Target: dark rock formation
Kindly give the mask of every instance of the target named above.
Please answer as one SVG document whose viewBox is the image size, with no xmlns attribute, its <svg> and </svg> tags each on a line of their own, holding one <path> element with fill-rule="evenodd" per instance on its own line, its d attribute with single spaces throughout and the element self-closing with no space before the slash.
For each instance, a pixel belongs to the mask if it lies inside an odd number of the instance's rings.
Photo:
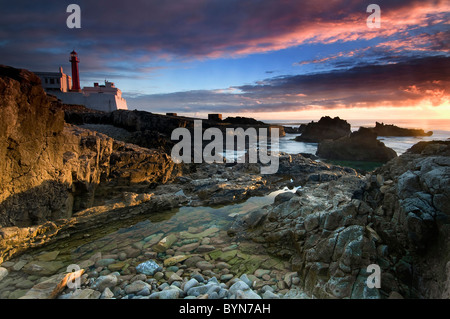
<svg viewBox="0 0 450 319">
<path fill-rule="evenodd" d="M 177 175 L 178 169 L 167 154 L 114 140 L 105 135 L 64 124 L 63 111 L 52 106 L 41 86 L 39 78 L 29 71 L 2 66 L 0 70 L 0 144 L 0 226 L 27 226 L 40 224 L 50 220 L 70 217 L 74 212 L 96 205 L 126 190 L 135 191 L 145 188 L 154 183 L 164 183 Z"/>
<path fill-rule="evenodd" d="M 325 159 L 342 160 L 364 161 L 379 162 L 387 162 L 397 156 L 396 152 L 390 148 L 386 147 L 381 141 L 377 140 L 377 135 L 367 128 L 361 128 L 358 131 L 354 132 L 348 137 L 344 137 L 334 141 L 326 140 L 319 143 L 316 155 Z"/>
<path fill-rule="evenodd" d="M 244 117 L 228 117 L 222 122 L 227 123 L 241 125 L 265 125 L 265 123 L 252 118 Z"/>
<path fill-rule="evenodd" d="M 194 128 L 194 122 L 195 118 L 190 118 L 179 116 L 169 116 L 143 111 L 137 111 L 119 110 L 109 113 L 85 110 L 68 106 L 63 106 L 65 113 L 65 118 L 66 122 L 77 125 L 88 124 L 103 124 L 125 129 L 133 134 L 124 136 L 121 140 L 128 143 L 136 144 L 143 147 L 156 148 L 164 151 L 170 153 L 175 142 L 171 140 L 171 135 L 174 129 L 181 127 L 186 128 L 192 131 Z M 241 127 L 245 130 L 251 127 L 258 128 L 266 128 L 270 131 L 273 128 L 278 128 L 280 137 L 285 135 L 283 126 L 266 124 L 251 118 L 238 117 L 230 118 L 220 122 L 207 120 L 202 120 L 202 130 L 212 127 L 216 127 L 223 131 L 225 137 L 225 130 L 228 128 L 236 128 Z"/>
<path fill-rule="evenodd" d="M 303 132 L 300 136 L 296 137 L 296 141 L 318 143 L 324 140 L 329 139 L 334 140 L 343 137 L 349 136 L 351 132 L 351 128 L 350 124 L 346 120 L 342 120 L 338 117 L 332 118 L 326 116 L 321 118 L 318 122 L 312 122 L 306 125 Z"/>
<path fill-rule="evenodd" d="M 294 127 L 284 126 L 284 129 L 286 133 L 293 134 L 299 134 L 303 133 L 307 125 L 306 124 L 302 124 L 298 127 Z"/>
<path fill-rule="evenodd" d="M 40 84 L 40 79 L 34 74 L 25 70 L 21 70 L 5 66 L 0 66 L 0 198 L 0 202 L 36 187 L 40 187 L 47 197 L 59 198 L 59 192 L 48 192 L 48 182 L 58 178 L 58 173 L 55 167 L 62 168 L 64 116 L 63 112 L 52 109 Z M 10 210 L 3 208 L 0 212 L 0 225 L 13 224 L 17 221 L 16 217 L 11 216 Z M 10 203 L 12 207 L 19 207 L 23 205 L 18 199 Z M 31 200 L 29 210 L 33 211 L 34 204 Z M 39 210 L 38 204 L 34 209 Z"/>
<path fill-rule="evenodd" d="M 398 257 L 396 276 L 408 279 L 411 286 L 422 296 L 428 298 L 450 298 L 450 156 L 450 141 L 434 141 L 432 142 L 421 142 L 415 145 L 404 154 L 373 172 L 377 175 L 376 182 L 371 183 L 364 196 L 365 201 L 373 208 L 376 213 L 373 219 L 373 225 L 384 242 L 389 244 L 390 254 Z"/>
<path fill-rule="evenodd" d="M 242 234 L 245 228 L 252 229 L 246 235 L 266 247 L 267 251 L 281 257 L 288 258 L 301 279 L 301 287 L 309 294 L 319 298 L 387 298 L 393 296 L 402 296 L 408 298 L 450 298 L 450 192 L 450 179 L 449 142 L 421 142 L 399 157 L 364 178 L 348 175 L 344 175 L 326 182 L 317 183 L 312 179 L 293 196 L 283 198 L 255 215 L 236 220 L 231 230 Z M 366 283 L 369 274 L 367 268 L 371 264 L 377 264 L 381 270 L 381 289 L 369 288 Z"/>
<path fill-rule="evenodd" d="M 369 128 L 378 136 L 430 136 L 434 133 L 432 131 L 426 132 L 422 129 L 413 129 L 403 128 L 393 125 L 392 125 L 376 122 L 376 126 L 373 128 Z"/>
</svg>

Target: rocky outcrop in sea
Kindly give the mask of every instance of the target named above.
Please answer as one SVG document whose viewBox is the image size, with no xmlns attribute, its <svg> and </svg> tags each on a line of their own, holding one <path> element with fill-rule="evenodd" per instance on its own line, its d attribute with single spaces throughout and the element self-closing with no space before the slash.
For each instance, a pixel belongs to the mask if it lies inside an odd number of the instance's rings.
<svg viewBox="0 0 450 319">
<path fill-rule="evenodd" d="M 376 122 L 376 126 L 373 128 L 369 128 L 378 136 L 430 136 L 434 133 L 431 131 L 426 132 L 422 129 L 413 129 L 403 128 L 393 125 Z"/>
<path fill-rule="evenodd" d="M 343 137 L 336 140 L 324 140 L 319 143 L 316 155 L 325 159 L 338 160 L 365 161 L 378 162 L 385 163 L 397 156 L 396 152 L 377 139 L 377 135 L 370 130 L 362 127 L 357 131 L 352 133 L 347 137 Z"/>
<path fill-rule="evenodd" d="M 303 129 L 301 135 L 295 138 L 296 141 L 314 143 L 318 143 L 324 140 L 335 140 L 344 137 L 349 136 L 351 132 L 351 125 L 347 121 L 343 120 L 338 117 L 333 118 L 326 116 L 321 118 L 318 122 L 312 122 L 306 125 Z"/>
</svg>

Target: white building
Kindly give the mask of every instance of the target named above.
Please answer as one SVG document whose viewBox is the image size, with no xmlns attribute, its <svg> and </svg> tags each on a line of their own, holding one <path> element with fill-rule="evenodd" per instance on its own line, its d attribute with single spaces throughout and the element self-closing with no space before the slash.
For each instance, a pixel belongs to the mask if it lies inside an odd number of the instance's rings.
<svg viewBox="0 0 450 319">
<path fill-rule="evenodd" d="M 85 87 L 80 91 L 71 91 L 72 87 L 71 77 L 63 73 L 62 67 L 60 67 L 58 72 L 33 72 L 41 78 L 42 85 L 48 94 L 54 95 L 64 103 L 69 104 L 84 105 L 85 107 L 106 112 L 111 112 L 115 110 L 122 109 L 127 110 L 127 102 L 122 96 L 121 90 L 115 87 L 113 82 L 105 81 L 105 85 L 100 85 L 95 82 L 93 87 Z"/>
<path fill-rule="evenodd" d="M 33 72 L 40 77 L 42 84 L 43 88 L 48 92 L 56 91 L 65 92 L 69 92 L 72 88 L 72 83 L 71 76 L 65 74 L 62 67 L 60 67 L 58 72 Z"/>
</svg>

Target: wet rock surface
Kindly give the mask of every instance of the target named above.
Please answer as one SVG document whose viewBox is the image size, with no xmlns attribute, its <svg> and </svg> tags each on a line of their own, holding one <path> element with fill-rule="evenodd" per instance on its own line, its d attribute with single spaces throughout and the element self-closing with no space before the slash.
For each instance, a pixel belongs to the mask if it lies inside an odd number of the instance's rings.
<svg viewBox="0 0 450 319">
<path fill-rule="evenodd" d="M 289 259 L 301 279 L 300 287 L 306 292 L 320 298 L 386 298 L 393 294 L 409 298 L 442 298 L 448 295 L 450 275 L 446 270 L 450 259 L 448 252 L 450 189 L 449 142 L 430 142 L 415 147 L 364 178 L 345 176 L 335 180 L 301 188 L 291 197 L 278 201 L 268 208 L 262 223 L 255 229 L 250 230 L 244 216 L 231 227 L 235 232 L 247 228 L 246 235 L 254 241 L 263 244 L 269 253 Z M 377 264 L 382 268 L 381 289 L 369 289 L 365 283 L 368 277 L 367 268 L 369 264 Z"/>
<path fill-rule="evenodd" d="M 326 140 L 319 143 L 316 155 L 322 158 L 336 160 L 368 161 L 385 163 L 397 156 L 396 152 L 392 149 L 385 146 L 382 142 L 377 139 L 377 135 L 367 128 L 360 128 L 359 130 L 350 134 L 350 136 L 331 141 Z"/>
<path fill-rule="evenodd" d="M 296 285 L 299 281 L 298 275 L 290 270 L 290 265 L 286 261 L 265 255 L 257 243 L 233 241 L 224 231 L 211 226 L 192 226 L 183 232 L 170 232 L 168 236 L 161 236 L 162 227 L 149 231 L 147 226 L 133 232 L 132 236 L 126 232 L 115 233 L 98 241 L 79 246 L 75 250 L 71 249 L 53 250 L 45 250 L 36 254 L 27 254 L 5 263 L 4 276 L 0 282 L 0 298 L 10 298 L 45 299 L 49 298 L 72 299 L 167 299 L 181 298 L 190 299 L 277 299 L 292 296 L 299 298 L 308 298 Z M 49 257 L 54 269 L 59 269 L 59 273 L 52 275 L 42 275 L 37 268 L 30 272 L 15 270 L 19 264 L 33 265 Z M 68 263 L 76 263 L 80 268 L 80 286 L 76 289 L 60 285 L 62 281 L 67 275 L 65 271 Z M 152 241 L 153 238 L 165 238 L 169 236 L 174 237 L 170 246 L 163 252 L 157 252 L 159 242 Z M 200 248 L 208 243 L 213 250 L 204 251 Z M 192 246 L 192 239 L 202 245 Z M 148 236 L 144 236 L 155 231 L 159 232 Z M 55 295 L 56 287 L 60 290 Z"/>
</svg>

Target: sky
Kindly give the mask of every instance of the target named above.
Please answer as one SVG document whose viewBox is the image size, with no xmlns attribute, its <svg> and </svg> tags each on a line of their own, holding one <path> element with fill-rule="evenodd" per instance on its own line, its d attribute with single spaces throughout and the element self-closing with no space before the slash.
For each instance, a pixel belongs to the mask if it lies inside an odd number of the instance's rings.
<svg viewBox="0 0 450 319">
<path fill-rule="evenodd" d="M 90 1 L 70 0 L 36 1 L 22 0 L 13 2 L 0 0 L 0 63 L 33 71 L 57 71 L 60 65 L 70 75 L 69 53 L 73 50 L 78 51 L 81 86 L 92 86 L 93 82 L 112 81 L 122 91 L 129 108 L 159 113 L 174 112 L 180 115 L 205 117 L 207 113 L 221 113 L 225 116 L 245 116 L 265 120 L 296 120 L 317 119 L 325 115 L 351 119 L 450 119 L 450 2 L 441 0 L 315 0 L 311 1 L 265 0 L 146 0 L 134 1 L 102 0 Z M 65 11 L 72 2 L 81 7 L 81 28 L 68 28 L 66 22 L 71 13 Z M 372 12 L 367 12 L 368 4 L 376 4 L 381 8 L 380 28 L 368 28 L 367 20 Z"/>
</svg>

